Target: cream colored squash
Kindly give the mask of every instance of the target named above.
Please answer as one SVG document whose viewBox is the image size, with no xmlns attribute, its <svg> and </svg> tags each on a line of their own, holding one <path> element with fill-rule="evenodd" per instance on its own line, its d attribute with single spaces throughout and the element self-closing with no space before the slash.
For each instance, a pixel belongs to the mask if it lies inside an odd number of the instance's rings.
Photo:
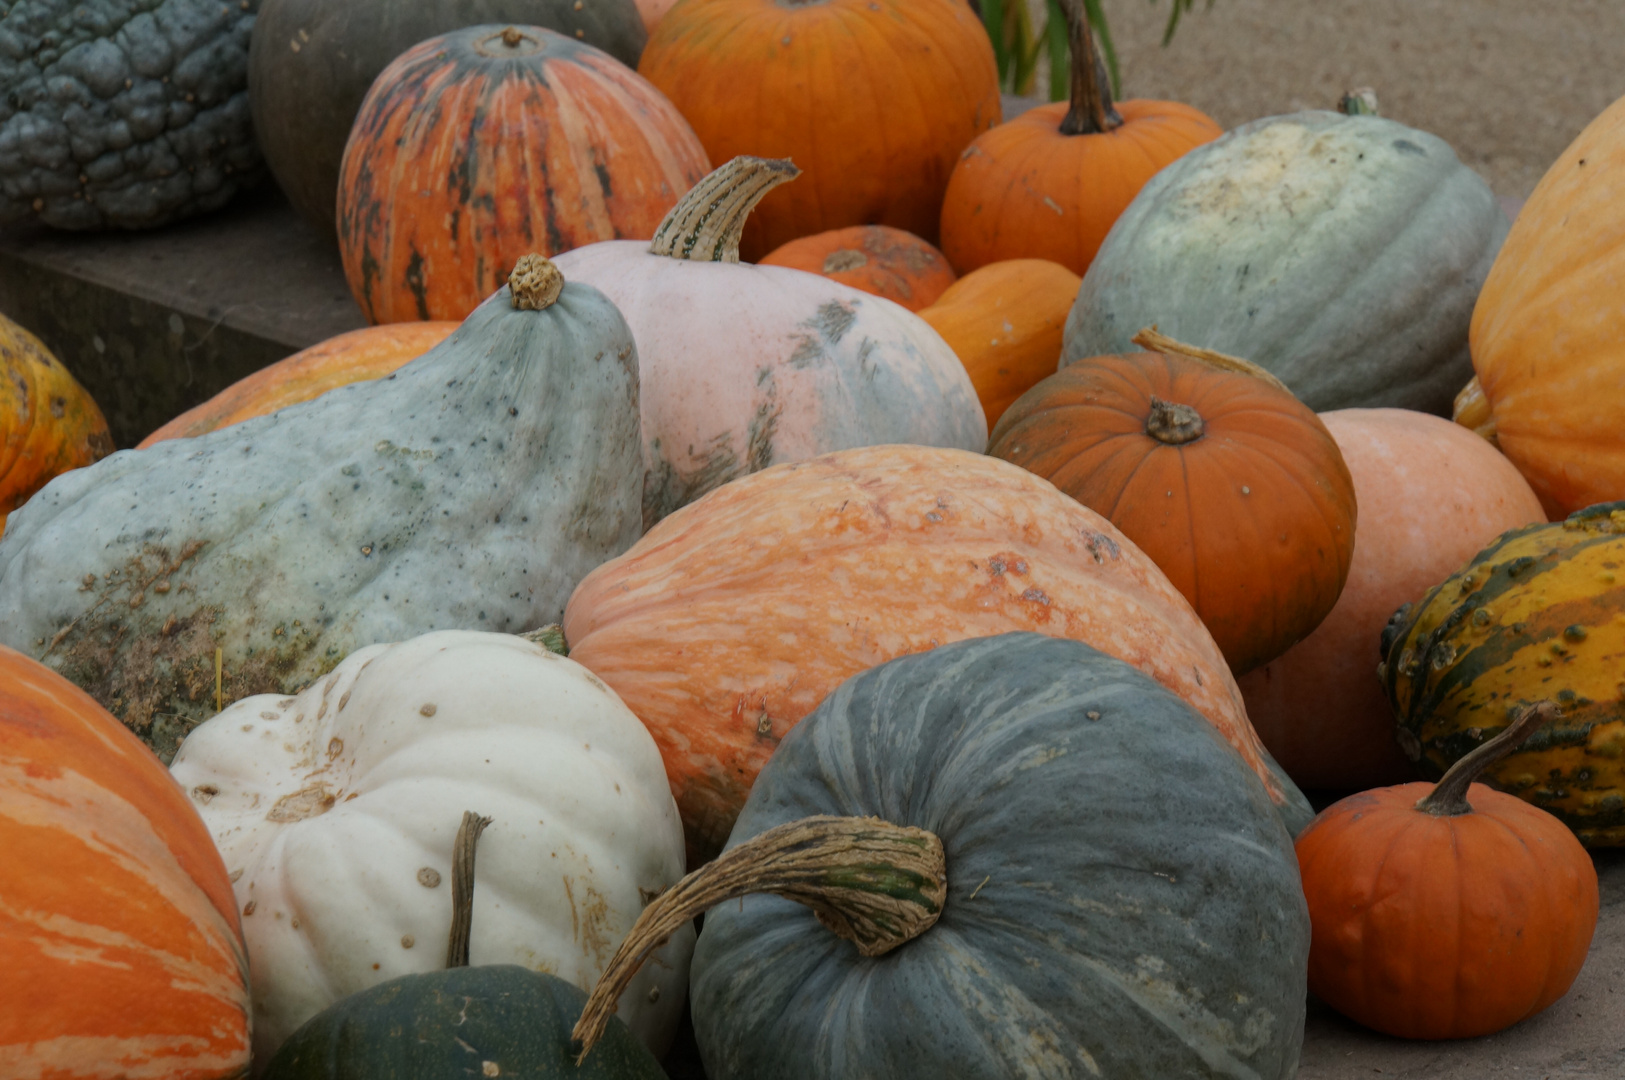
<svg viewBox="0 0 1625 1080">
<path fill-rule="evenodd" d="M 442 631 L 357 651 L 319 682 L 294 697 L 258 696 L 238 701 L 188 735 L 171 768 L 215 837 L 234 885 L 250 961 L 255 1057 L 261 1065 L 299 1025 L 339 998 L 399 975 L 443 968 L 449 927 L 452 843 L 464 810 L 492 818 L 478 849 L 470 964 L 521 964 L 590 988 L 648 899 L 684 873 L 683 832 L 655 742 L 632 712 L 589 670 L 520 637 L 472 631 Z M 665 1051 L 681 1013 L 693 933 L 676 935 L 621 999 L 618 1015 L 659 1055 Z"/>
</svg>

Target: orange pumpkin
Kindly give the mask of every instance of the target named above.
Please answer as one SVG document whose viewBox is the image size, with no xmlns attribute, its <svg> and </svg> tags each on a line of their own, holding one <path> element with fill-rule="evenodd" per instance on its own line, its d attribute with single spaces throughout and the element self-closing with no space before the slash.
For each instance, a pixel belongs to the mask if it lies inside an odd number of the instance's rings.
<svg viewBox="0 0 1625 1080">
<path fill-rule="evenodd" d="M 792 159 L 804 174 L 800 182 L 769 194 L 746 225 L 740 254 L 753 262 L 792 239 L 852 225 L 885 223 L 935 242 L 945 188 L 957 158 L 974 137 L 1001 120 L 997 67 L 987 33 L 964 0 L 686 0 L 661 19 L 642 55 L 638 69 L 678 106 L 715 162 L 743 155 Z"/>
<path fill-rule="evenodd" d="M 790 241 L 761 259 L 760 264 L 782 266 L 818 274 L 854 288 L 889 299 L 916 313 L 936 301 L 957 278 L 946 259 L 935 247 L 902 229 L 872 225 L 834 230 Z"/>
<path fill-rule="evenodd" d="M 1557 713 L 1549 704 L 1527 707 L 1495 738 L 1460 760 L 1436 786 L 1413 783 L 1361 793 L 1328 807 L 1298 838 L 1296 848 L 1312 926 L 1308 988 L 1343 1014 L 1380 1032 L 1410 1039 L 1457 1039 L 1487 1036 L 1541 1011 L 1565 994 L 1583 965 L 1599 916 L 1598 880 L 1592 860 L 1568 828 L 1550 813 L 1471 780 Z"/>
<path fill-rule="evenodd" d="M 1185 153 L 1222 135 L 1222 129 L 1210 117 L 1183 103 L 1133 99 L 1114 105 L 1103 66 L 1097 58 L 1080 0 L 1068 3 L 1072 56 L 1071 102 L 1039 106 L 976 138 L 955 167 L 942 205 L 940 244 L 952 264 L 962 274 L 995 261 L 1022 258 L 1047 258 L 1083 275 L 1120 214 L 1156 172 Z"/>
<path fill-rule="evenodd" d="M 178 785 L 148 749 L 84 692 L 34 660 L 0 646 L 0 847 L 10 868 L 0 880 L 0 1071 L 9 1077 L 97 1078 L 162 1077 L 168 1080 L 200 1080 L 246 1076 L 251 1052 L 247 964 L 232 887 L 210 834 Z"/>
<path fill-rule="evenodd" d="M 1189 606 L 1151 561 L 1108 522 L 1036 477 L 1001 461 L 966 451 L 895 445 L 841 451 L 741 477 L 665 518 L 629 551 L 586 576 L 568 602 L 563 625 L 572 656 L 609 684 L 646 724 L 660 747 L 687 833 L 691 866 L 719 851 L 758 771 L 782 737 L 844 679 L 884 661 L 956 640 L 1024 630 L 1080 640 L 1139 667 L 1190 702 L 1241 753 L 1283 804 L 1302 797 L 1278 780 L 1264 759 L 1223 658 Z"/>
<path fill-rule="evenodd" d="M 603 239 L 649 238 L 679 197 L 710 170 L 705 153 L 685 121 L 657 90 L 606 53 L 539 27 L 483 26 L 432 38 L 403 53 L 376 79 L 363 104 L 344 154 L 338 201 L 338 233 L 347 280 L 368 321 L 460 320 L 504 283 L 509 269 L 526 253 L 554 254 Z"/>
<path fill-rule="evenodd" d="M 301 351 L 244 378 L 207 401 L 179 415 L 141 440 L 138 450 L 169 439 L 196 437 L 256 416 L 267 415 L 348 384 L 384 377 L 439 344 L 460 324 L 450 321 L 387 324 L 341 334 Z"/>
<path fill-rule="evenodd" d="M 1513 466 L 1480 437 L 1441 418 L 1402 409 L 1350 409 L 1324 413 L 1319 416 L 1338 445 L 1353 481 L 1359 512 L 1348 579 L 1333 609 L 1312 633 L 1281 656 L 1239 679 L 1250 718 L 1266 746 L 1295 781 L 1306 788 L 1346 791 L 1411 780 L 1417 771 L 1395 743 L 1393 712 L 1374 673 L 1381 632 L 1393 613 L 1460 569 L 1500 533 L 1545 519 L 1536 496 Z"/>
<path fill-rule="evenodd" d="M 1197 611 L 1238 675 L 1274 658 L 1315 628 L 1333 607 L 1346 579 L 1354 547 L 1356 504 L 1352 479 L 1333 438 L 1316 415 L 1268 375 L 1216 368 L 1191 349 L 1156 335 L 1135 338 L 1160 352 L 1086 358 L 1038 384 L 1007 411 L 991 436 L 988 453 L 1029 469 L 1108 518 L 1153 559 Z"/>
<path fill-rule="evenodd" d="M 988 264 L 957 281 L 920 314 L 953 348 L 970 376 L 991 427 L 1018 397 L 1058 369 L 1065 324 L 1082 278 L 1054 261 L 1034 259 L 1017 259 Z"/>
</svg>

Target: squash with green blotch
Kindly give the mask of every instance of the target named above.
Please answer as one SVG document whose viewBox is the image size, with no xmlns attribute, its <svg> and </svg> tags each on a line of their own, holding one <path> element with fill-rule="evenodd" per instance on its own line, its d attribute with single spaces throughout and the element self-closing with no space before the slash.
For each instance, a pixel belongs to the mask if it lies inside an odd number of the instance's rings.
<svg viewBox="0 0 1625 1080">
<path fill-rule="evenodd" d="M 1556 701 L 1562 714 L 1484 774 L 1484 781 L 1519 796 L 1563 820 L 1587 846 L 1625 846 L 1625 520 L 1625 501 L 1592 506 L 1558 522 L 1532 525 L 1503 534 L 1459 572 L 1398 611 L 1383 633 L 1379 677 L 1396 716 L 1400 746 L 1434 778 L 1469 751 L 1499 733 L 1521 707 L 1547 698 Z"/>
</svg>

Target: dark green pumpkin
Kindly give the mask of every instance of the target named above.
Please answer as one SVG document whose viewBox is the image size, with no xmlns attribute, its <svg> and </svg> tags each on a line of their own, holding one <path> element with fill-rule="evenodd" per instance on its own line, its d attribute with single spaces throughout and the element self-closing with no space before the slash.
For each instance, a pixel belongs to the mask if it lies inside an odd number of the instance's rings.
<svg viewBox="0 0 1625 1080">
<path fill-rule="evenodd" d="M 344 148 L 360 106 L 373 81 L 394 58 L 423 40 L 469 26 L 498 22 L 542 26 L 595 46 L 635 69 L 647 35 L 633 0 L 263 0 L 250 48 L 248 80 L 254 127 L 265 159 L 277 181 L 296 209 L 326 235 L 334 235 L 336 198 Z"/>
<path fill-rule="evenodd" d="M 760 774 L 729 841 L 730 849 L 770 828 L 813 815 L 871 816 L 937 833 L 945 848 L 948 886 L 939 922 L 891 953 L 868 959 L 824 928 L 808 907 L 768 894 L 723 903 L 708 914 L 694 959 L 691 997 L 696 1036 L 711 1080 L 886 1077 L 890 1080 L 1102 1076 L 1116 1080 L 1224 1077 L 1286 1080 L 1295 1074 L 1303 1035 L 1309 924 L 1290 838 L 1261 782 L 1200 715 L 1138 670 L 1079 643 L 1030 633 L 960 642 L 892 661 L 849 679 L 786 736 Z"/>
</svg>

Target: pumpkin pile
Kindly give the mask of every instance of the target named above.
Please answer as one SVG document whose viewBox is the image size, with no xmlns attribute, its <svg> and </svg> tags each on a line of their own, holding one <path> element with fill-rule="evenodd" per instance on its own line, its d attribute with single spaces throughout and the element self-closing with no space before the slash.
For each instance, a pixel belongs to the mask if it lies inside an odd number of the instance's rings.
<svg viewBox="0 0 1625 1080">
<path fill-rule="evenodd" d="M 1443 140 L 1376 115 L 1369 95 L 1224 131 L 1187 105 L 1114 100 L 1081 0 L 1067 0 L 1071 98 L 1005 123 L 984 24 L 963 0 L 354 0 L 264 0 L 247 75 L 266 160 L 300 212 L 333 236 L 368 326 L 275 363 L 115 454 L 100 412 L 38 340 L 0 322 L 0 848 L 39 869 L 0 877 L 1 980 L 0 1073 L 213 1078 L 552 1074 L 651 1078 L 683 1029 L 713 1080 L 858 1076 L 1294 1077 L 1310 992 L 1364 1026 L 1409 1039 L 1478 1038 L 1533 1016 L 1568 993 L 1597 926 L 1600 894 L 1587 846 L 1624 846 L 1625 470 L 1616 467 L 1619 308 L 1591 297 L 1625 247 L 1625 101 L 1605 113 L 1555 165 L 1515 227 Z M 235 183 L 208 171 L 236 153 L 229 124 L 185 178 L 131 209 L 132 223 L 190 212 Z M 32 212 L 67 225 L 118 219 L 116 170 L 58 191 Z M 198 124 L 239 116 L 230 87 L 198 84 Z M 227 11 L 199 39 L 241 52 L 239 16 Z"/>
</svg>

